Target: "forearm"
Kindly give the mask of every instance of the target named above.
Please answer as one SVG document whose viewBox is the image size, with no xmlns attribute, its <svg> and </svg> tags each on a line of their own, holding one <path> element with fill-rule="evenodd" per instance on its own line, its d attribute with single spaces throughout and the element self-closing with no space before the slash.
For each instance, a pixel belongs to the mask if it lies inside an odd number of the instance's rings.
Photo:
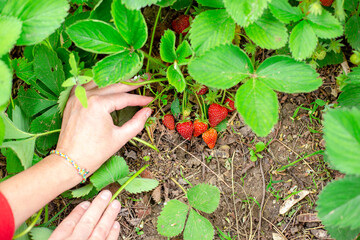
<svg viewBox="0 0 360 240">
<path fill-rule="evenodd" d="M 60 157 L 55 155 L 50 155 L 34 166 L 1 183 L 0 184 L 0 190 L 7 199 L 12 209 L 15 221 L 15 227 L 17 228 L 29 217 L 53 199 L 63 192 L 71 188 L 80 183 L 82 179 L 77 173 L 74 167 Z"/>
</svg>

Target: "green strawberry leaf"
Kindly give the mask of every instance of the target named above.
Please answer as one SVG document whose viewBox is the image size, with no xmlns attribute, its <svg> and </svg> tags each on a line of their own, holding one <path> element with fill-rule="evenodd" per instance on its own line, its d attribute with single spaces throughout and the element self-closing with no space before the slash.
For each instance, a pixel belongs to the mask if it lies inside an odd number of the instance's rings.
<svg viewBox="0 0 360 240">
<path fill-rule="evenodd" d="M 352 107 L 356 107 L 360 109 L 360 67 L 356 67 L 351 70 L 353 71 L 348 74 L 348 79 L 344 82 L 346 83 L 345 87 L 342 88 L 342 92 L 339 97 L 338 100 L 339 104 L 343 107 L 347 107 L 351 108 Z"/>
<path fill-rule="evenodd" d="M 180 10 L 188 7 L 192 4 L 193 0 L 177 0 L 171 7 L 171 8 L 176 10 L 178 11 Z"/>
<path fill-rule="evenodd" d="M 22 165 L 23 165 L 24 169 L 26 169 L 32 166 L 32 162 L 34 153 L 35 143 L 35 137 L 31 137 L 26 139 L 14 141 L 3 142 L 0 148 L 10 148 L 16 153 L 19 158 Z M 5 126 L 5 135 L 7 130 Z"/>
<path fill-rule="evenodd" d="M 293 56 L 296 60 L 303 60 L 310 57 L 314 51 L 318 42 L 318 40 L 314 31 L 308 21 L 304 20 L 295 26 L 290 35 L 289 42 L 289 46 Z"/>
<path fill-rule="evenodd" d="M 55 105 L 38 117 L 33 120 L 30 126 L 30 129 L 32 133 L 41 133 L 59 129 L 61 128 L 61 119 L 56 105 Z M 58 141 L 59 133 L 54 133 L 52 134 L 48 134 L 44 136 L 39 137 L 36 141 L 36 148 L 42 151 L 45 151 L 49 149 L 54 146 L 57 142 Z"/>
<path fill-rule="evenodd" d="M 345 109 L 329 110 L 325 116 L 324 125 L 324 138 L 326 142 L 326 152 L 330 163 L 335 169 L 348 174 L 360 174 L 360 163 L 359 159 L 360 153 L 360 110 L 355 108 L 351 109 Z"/>
<path fill-rule="evenodd" d="M 358 235 L 360 231 L 360 228 L 352 230 L 350 227 L 345 228 L 339 227 L 329 226 L 325 226 L 326 231 L 327 230 L 331 237 L 337 240 L 351 240 L 355 239 Z"/>
<path fill-rule="evenodd" d="M 122 178 L 126 177 L 129 173 L 129 170 L 125 160 L 121 157 L 117 156 L 113 156 L 94 173 L 90 178 L 91 183 L 95 186 L 95 188 L 99 191 L 106 186 L 117 181 Z"/>
<path fill-rule="evenodd" d="M 135 0 L 137 1 L 131 0 L 121 0 L 122 3 L 125 4 L 128 9 L 140 9 L 144 7 L 149 6 L 158 2 L 160 1 L 158 0 Z"/>
<path fill-rule="evenodd" d="M 176 59 L 177 58 L 175 50 L 175 45 L 176 37 L 175 33 L 171 30 L 166 30 L 161 38 L 160 43 L 160 54 L 161 58 L 164 62 L 173 63 Z"/>
<path fill-rule="evenodd" d="M 128 49 L 123 52 L 113 55 L 107 57 L 98 62 L 93 69 L 93 74 L 95 83 L 100 87 L 104 87 L 121 81 L 129 79 L 135 75 L 140 70 L 143 65 L 143 61 L 144 57 L 142 53 L 136 51 L 131 53 Z M 123 67 L 117 67 L 121 65 Z"/>
<path fill-rule="evenodd" d="M 332 14 L 325 10 L 324 11 L 323 9 L 322 14 L 318 15 L 312 14 L 307 15 L 307 18 L 310 25 L 313 29 L 316 35 L 321 38 L 327 38 L 325 39 L 335 38 L 341 36 L 343 33 L 343 28 L 341 24 Z"/>
<path fill-rule="evenodd" d="M 239 88 L 236 94 L 235 100 L 235 104 L 237 111 L 241 114 L 244 119 L 245 123 L 259 136 L 265 136 L 269 134 L 273 127 L 278 121 L 278 102 L 276 93 L 268 87 L 260 80 L 251 78 L 244 84 Z"/>
<path fill-rule="evenodd" d="M 328 184 L 323 190 L 320 194 L 318 199 L 317 204 L 318 215 L 324 225 L 327 226 L 347 228 L 348 227 L 352 230 L 360 228 L 360 222 L 358 221 L 358 217 L 360 214 L 359 202 L 360 200 L 360 191 L 359 187 L 360 181 L 360 177 L 356 176 L 347 175 L 345 178 L 334 181 Z"/>
<path fill-rule="evenodd" d="M 53 230 L 50 229 L 45 227 L 33 227 L 29 233 L 31 237 L 32 240 L 45 240 L 49 239 L 53 231 Z"/>
<path fill-rule="evenodd" d="M 114 19 L 115 24 L 122 37 L 124 38 L 128 45 L 132 46 L 135 49 L 140 49 L 146 42 L 148 34 L 147 26 L 143 15 L 140 10 L 130 10 L 125 7 L 121 2 L 121 0 L 114 0 L 112 6 L 111 12 Z"/>
<path fill-rule="evenodd" d="M 287 56 L 278 56 L 280 55 L 268 58 L 261 64 L 257 70 L 257 73 L 259 77 L 258 80 L 263 82 L 271 88 L 277 91 L 289 93 L 311 92 L 315 90 L 322 85 L 322 81 L 316 71 L 308 65 L 303 62 L 299 62 Z"/>
<path fill-rule="evenodd" d="M 75 95 L 78 99 L 84 108 L 87 108 L 88 106 L 86 91 L 84 87 L 80 85 L 77 85 L 76 89 L 75 90 Z"/>
<path fill-rule="evenodd" d="M 34 49 L 35 55 L 33 64 L 34 66 L 34 71 L 36 76 L 38 80 L 40 80 L 41 84 L 37 82 L 33 81 L 31 83 L 32 87 L 33 87 L 41 93 L 50 99 L 57 99 L 63 89 L 61 85 L 65 81 L 65 77 L 61 60 L 60 60 L 55 52 L 44 45 L 37 45 Z"/>
<path fill-rule="evenodd" d="M 259 142 L 255 144 L 256 151 L 254 152 L 258 153 L 256 152 L 260 152 L 264 150 L 266 146 L 265 146 L 264 142 Z"/>
<path fill-rule="evenodd" d="M 91 183 L 88 184 L 80 188 L 73 190 L 71 190 L 71 194 L 73 198 L 80 198 L 85 196 L 89 194 L 94 188 L 93 184 Z"/>
<path fill-rule="evenodd" d="M 5 126 L 4 121 L 0 116 L 0 145 L 2 144 L 5 136 Z"/>
<path fill-rule="evenodd" d="M 219 204 L 220 198 L 220 192 L 218 188 L 214 186 L 207 184 L 198 184 L 190 189 L 187 193 L 187 197 L 190 205 L 195 208 L 206 213 L 211 213 L 215 211 Z"/>
<path fill-rule="evenodd" d="M 178 0 L 160 0 L 160 1 L 155 4 L 162 7 L 167 7 L 172 5 Z"/>
<path fill-rule="evenodd" d="M 36 3 L 31 0 L 9 0 L 6 4 L 2 10 L 1 15 L 16 17 L 18 19 L 23 23 L 22 27 L 22 31 L 20 37 L 17 42 L 17 45 L 31 45 L 39 43 L 46 38 L 58 28 L 64 20 L 68 13 L 69 5 L 66 0 L 37 0 Z"/>
<path fill-rule="evenodd" d="M 360 51 L 360 40 L 359 36 L 360 26 L 360 16 L 356 15 L 356 14 L 349 18 L 345 25 L 345 36 L 348 41 L 353 48 L 359 51 Z"/>
<path fill-rule="evenodd" d="M 238 24 L 242 27 L 246 27 L 250 24 L 254 22 L 262 15 L 264 11 L 267 7 L 268 3 L 271 0 L 249 0 L 245 1 L 241 0 L 224 0 L 224 3 L 226 10 L 229 14 L 235 21 Z"/>
<path fill-rule="evenodd" d="M 184 239 L 189 240 L 200 240 L 198 239 L 205 240 L 212 240 L 214 237 L 214 230 L 212 225 L 209 221 L 209 220 L 202 216 L 194 210 L 192 209 L 191 208 L 190 212 L 186 225 L 184 232 Z"/>
<path fill-rule="evenodd" d="M 28 117 L 31 117 L 38 114 L 51 107 L 55 105 L 56 105 L 57 101 L 56 99 L 48 99 L 43 97 L 39 94 L 32 88 L 29 88 L 29 89 L 25 91 L 23 87 L 20 87 L 20 88 L 18 92 L 18 98 L 20 106 Z"/>
<path fill-rule="evenodd" d="M 12 121 L 4 114 L 6 113 L 0 113 L 0 118 L 2 118 L 5 128 L 4 139 L 23 139 L 28 138 L 33 136 L 33 134 L 26 132 L 23 131 L 16 127 Z"/>
<path fill-rule="evenodd" d="M 93 9 L 90 14 L 90 15 L 89 19 L 93 19 L 100 20 L 106 22 L 110 22 L 110 21 L 112 18 L 111 11 L 111 7 L 113 0 L 100 0 Z"/>
<path fill-rule="evenodd" d="M 234 38 L 235 30 L 235 23 L 223 8 L 222 10 L 210 10 L 203 12 L 196 16 L 191 26 L 190 32 L 190 38 L 191 44 L 194 50 L 198 56 L 202 55 L 208 50 L 214 47 L 218 46 L 222 44 L 230 44 Z"/>
<path fill-rule="evenodd" d="M 269 11 L 265 11 L 265 13 L 257 20 L 252 24 L 247 27 L 245 27 L 245 31 L 248 36 L 252 40 L 258 45 L 262 48 L 273 49 L 278 49 L 284 47 L 288 40 L 288 36 L 287 29 L 284 24 L 272 16 L 272 15 Z"/>
<path fill-rule="evenodd" d="M 198 3 L 204 6 L 216 8 L 224 8 L 224 4 L 222 0 L 197 0 Z"/>
<path fill-rule="evenodd" d="M 16 76 L 25 82 L 29 85 L 31 85 L 32 82 L 34 82 L 36 77 L 34 71 L 33 66 L 33 62 L 27 62 L 29 61 L 25 58 L 15 58 L 11 60 L 11 64 Z"/>
<path fill-rule="evenodd" d="M 130 193 L 135 194 L 143 192 L 147 192 L 152 190 L 156 188 L 157 187 L 159 183 L 157 180 L 153 179 L 143 178 L 138 177 L 134 179 L 125 187 L 125 190 L 129 192 Z M 120 185 L 122 185 L 131 177 L 124 177 L 117 181 Z"/>
<path fill-rule="evenodd" d="M 249 58 L 239 47 L 232 45 L 221 45 L 207 52 L 201 56 L 193 60 L 189 63 L 188 70 L 191 76 L 198 82 L 210 87 L 222 89 L 227 89 L 232 87 L 248 77 L 253 73 L 253 66 Z"/>
<path fill-rule="evenodd" d="M 95 20 L 82 20 L 75 23 L 67 28 L 66 32 L 77 47 L 89 52 L 103 54 L 108 54 L 120 52 L 124 50 L 129 47 L 119 32 L 113 27 L 109 24 L 101 21 Z"/>
<path fill-rule="evenodd" d="M 279 20 L 287 24 L 291 22 L 291 21 L 296 22 L 303 18 L 306 15 L 302 13 L 302 12 L 299 7 L 295 7 L 291 6 L 288 0 L 278 0 L 274 1 L 269 2 L 269 8 L 273 15 Z"/>
<path fill-rule="evenodd" d="M 161 212 L 157 222 L 157 229 L 158 233 L 164 236 L 169 237 L 173 237 L 180 234 L 183 230 L 185 225 L 186 218 L 189 210 L 189 207 L 185 204 L 177 200 L 174 199 L 167 202 Z"/>
<path fill-rule="evenodd" d="M 0 36 L 4 36 L 0 38 L 0 56 L 4 55 L 4 54 L 9 52 L 14 46 L 16 42 L 20 36 L 22 27 L 22 22 L 16 18 L 14 17 L 0 16 Z"/>
<path fill-rule="evenodd" d="M 182 92 L 184 91 L 186 86 L 186 82 L 182 73 L 179 66 L 174 64 L 170 66 L 169 66 L 167 70 L 167 78 L 170 84 L 174 86 L 176 88 L 177 92 Z"/>
<path fill-rule="evenodd" d="M 12 85 L 12 73 L 5 63 L 4 62 L 0 60 L 0 77 L 1 75 L 0 82 L 0 105 L 2 105 L 6 104 L 9 100 L 11 95 Z"/>
<path fill-rule="evenodd" d="M 177 60 L 179 65 L 183 65 L 188 63 L 191 60 L 186 58 L 192 55 L 193 53 L 193 52 L 189 43 L 187 42 L 189 41 L 184 40 L 178 47 L 176 50 L 176 60 Z"/>
</svg>

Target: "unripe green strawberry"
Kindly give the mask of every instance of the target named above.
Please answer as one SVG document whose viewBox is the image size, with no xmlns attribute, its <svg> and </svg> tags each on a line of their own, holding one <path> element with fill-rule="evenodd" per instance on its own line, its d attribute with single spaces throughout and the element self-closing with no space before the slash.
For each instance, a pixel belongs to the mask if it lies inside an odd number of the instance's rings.
<svg viewBox="0 0 360 240">
<path fill-rule="evenodd" d="M 175 128 L 175 121 L 173 115 L 169 114 L 166 114 L 163 119 L 163 124 L 170 130 L 174 130 Z"/>
<path fill-rule="evenodd" d="M 183 122 L 177 123 L 176 128 L 180 135 L 185 139 L 190 140 L 192 137 L 194 129 L 193 124 L 191 121 L 186 121 L 188 122 Z"/>
<path fill-rule="evenodd" d="M 351 55 L 350 60 L 350 62 L 356 65 L 359 65 L 360 63 L 360 52 L 356 51 Z"/>
<path fill-rule="evenodd" d="M 215 103 L 211 104 L 208 110 L 209 122 L 211 127 L 215 127 L 216 126 L 227 117 L 228 113 L 228 109 L 225 107 Z"/>
<path fill-rule="evenodd" d="M 320 0 L 320 1 L 322 5 L 327 7 L 331 6 L 334 0 Z"/>
<path fill-rule="evenodd" d="M 196 137 L 200 136 L 203 133 L 208 129 L 208 127 L 207 123 L 203 122 L 198 119 L 197 118 L 194 122 L 194 134 L 192 134 Z"/>
<path fill-rule="evenodd" d="M 227 104 L 229 108 L 228 107 L 228 112 L 232 112 L 236 110 L 235 105 L 233 100 L 229 98 L 228 97 L 225 101 L 225 104 Z"/>
<path fill-rule="evenodd" d="M 212 128 L 208 130 L 202 134 L 202 137 L 203 139 L 210 149 L 214 148 L 215 144 L 216 144 L 217 136 L 217 131 L 214 129 Z"/>
</svg>

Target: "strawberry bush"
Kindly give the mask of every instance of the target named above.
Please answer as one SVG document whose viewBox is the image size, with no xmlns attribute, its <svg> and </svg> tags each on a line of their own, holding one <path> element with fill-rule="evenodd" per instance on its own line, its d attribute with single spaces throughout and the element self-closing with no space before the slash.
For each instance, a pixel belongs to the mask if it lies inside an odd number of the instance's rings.
<svg viewBox="0 0 360 240">
<path fill-rule="evenodd" d="M 86 91 L 81 85 L 93 80 L 99 88 L 118 83 L 144 86 L 138 93 L 153 95 L 155 99 L 151 106 L 162 113 L 160 120 L 169 131 L 176 130 L 187 141 L 200 136 L 210 149 L 214 148 L 220 134 L 226 134 L 229 116 L 238 112 L 244 121 L 259 138 L 270 134 L 279 120 L 279 93 L 294 94 L 316 91 L 323 83 L 317 70 L 330 65 L 340 64 L 348 60 L 352 69 L 336 78 L 341 91 L 336 104 L 325 111 L 324 136 L 326 143 L 325 160 L 335 169 L 348 175 L 344 178 L 330 183 L 320 195 L 317 204 L 318 215 L 333 238 L 340 239 L 354 239 L 360 232 L 358 204 L 360 198 L 359 185 L 360 113 L 360 68 L 355 66 L 360 64 L 360 21 L 358 0 L 195 0 L 37 0 L 0 0 L 0 151 L 6 158 L 6 170 L 9 177 L 30 167 L 40 161 L 56 145 L 61 127 L 61 117 L 71 90 L 75 87 L 75 94 L 83 106 L 87 107 Z M 208 185 L 199 185 L 186 192 L 190 205 L 174 200 L 169 201 L 158 221 L 159 234 L 169 237 L 176 236 L 184 230 L 184 239 L 213 239 L 213 227 L 209 221 L 197 213 L 194 208 L 211 214 L 219 203 L 212 203 L 211 210 L 189 199 L 207 192 L 217 196 L 218 192 Z M 90 198 L 107 185 L 115 181 L 122 185 L 132 176 L 123 158 L 112 157 L 104 166 L 115 170 L 110 173 L 101 168 L 92 176 L 87 184 L 78 189 L 67 192 L 63 196 Z M 131 193 L 150 191 L 159 183 L 151 179 L 134 178 L 125 190 Z M 172 19 L 168 29 L 162 32 L 158 44 L 154 41 L 162 11 L 178 11 L 178 17 Z M 154 5 L 158 10 L 155 21 L 150 23 L 144 16 L 143 9 Z M 181 223 L 172 230 L 171 215 L 176 213 L 181 214 Z M 199 218 L 204 228 L 195 229 L 190 225 Z M 138 138 L 133 139 L 159 151 L 154 145 Z M 171 105 L 170 110 L 163 111 L 166 105 Z M 168 94 L 174 96 L 169 104 Z M 253 160 L 258 158 L 253 150 Z"/>
</svg>

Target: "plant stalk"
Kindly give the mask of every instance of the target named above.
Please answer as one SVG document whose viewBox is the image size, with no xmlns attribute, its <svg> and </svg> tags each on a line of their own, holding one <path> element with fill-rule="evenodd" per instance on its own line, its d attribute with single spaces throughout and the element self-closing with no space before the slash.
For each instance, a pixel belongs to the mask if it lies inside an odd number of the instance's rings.
<svg viewBox="0 0 360 240">
<path fill-rule="evenodd" d="M 161 6 L 158 11 L 154 25 L 152 32 L 151 40 L 150 45 L 149 52 L 149 56 L 151 56 L 152 52 L 152 50 L 155 34 L 158 22 L 159 19 L 161 14 L 161 8 L 162 10 Z M 148 58 L 146 69 L 146 72 L 149 72 L 150 64 L 149 65 L 150 61 L 150 58 Z"/>
<path fill-rule="evenodd" d="M 29 232 L 30 232 L 32 228 L 33 228 L 40 217 L 43 210 L 43 209 L 44 208 L 40 209 L 35 218 L 31 223 L 25 230 L 18 234 L 13 237 L 13 239 L 15 239 L 19 238 L 23 236 Z"/>
<path fill-rule="evenodd" d="M 155 146 L 139 138 L 135 137 L 134 137 L 131 139 L 139 142 L 149 147 L 158 152 L 160 152 L 158 148 Z"/>
</svg>

